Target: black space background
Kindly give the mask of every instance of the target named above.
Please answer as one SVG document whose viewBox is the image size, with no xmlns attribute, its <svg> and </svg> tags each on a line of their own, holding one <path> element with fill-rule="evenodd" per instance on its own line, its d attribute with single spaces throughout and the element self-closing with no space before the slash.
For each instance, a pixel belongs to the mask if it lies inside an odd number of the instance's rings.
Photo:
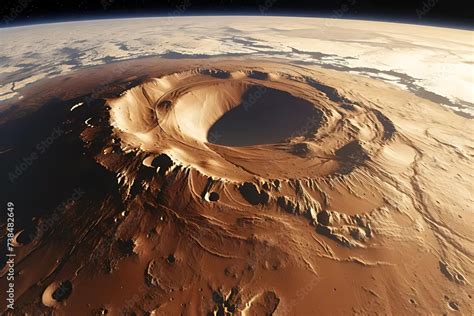
<svg viewBox="0 0 474 316">
<path fill-rule="evenodd" d="M 159 1 L 143 0 L 102 0 L 90 1 L 86 0 L 66 1 L 36 0 L 2 0 L 0 15 L 0 27 L 71 20 L 83 20 L 99 18 L 109 18 L 131 16 L 151 16 L 220 14 L 225 15 L 261 15 L 263 7 L 265 15 L 287 15 L 336 17 L 375 20 L 380 20 L 455 27 L 473 29 L 474 23 L 474 1 L 446 0 L 414 0 L 408 1 L 384 0 L 301 0 L 211 0 L 207 1 L 189 0 L 163 0 Z M 182 11 L 183 5 L 187 9 Z"/>
</svg>

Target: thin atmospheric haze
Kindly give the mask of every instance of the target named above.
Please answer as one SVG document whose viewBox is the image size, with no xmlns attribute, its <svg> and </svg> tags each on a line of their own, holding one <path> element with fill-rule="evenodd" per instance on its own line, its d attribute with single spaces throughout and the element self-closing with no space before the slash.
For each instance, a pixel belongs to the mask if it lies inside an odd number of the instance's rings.
<svg viewBox="0 0 474 316">
<path fill-rule="evenodd" d="M 376 0 L 298 1 L 277 0 L 73 1 L 5 0 L 0 9 L 0 166 L 3 209 L 0 224 L 0 312 L 5 315 L 115 315 L 138 316 L 177 315 L 235 316 L 392 315 L 474 315 L 474 121 L 474 13 L 469 2 L 438 0 L 384 2 Z"/>
</svg>

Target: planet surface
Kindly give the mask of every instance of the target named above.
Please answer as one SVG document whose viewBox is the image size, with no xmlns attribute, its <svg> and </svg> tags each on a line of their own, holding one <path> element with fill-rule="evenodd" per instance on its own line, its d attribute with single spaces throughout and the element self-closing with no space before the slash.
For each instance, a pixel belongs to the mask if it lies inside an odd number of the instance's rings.
<svg viewBox="0 0 474 316">
<path fill-rule="evenodd" d="M 15 310 L 2 310 L 13 315 L 380 315 L 473 314 L 474 240 L 473 188 L 474 32 L 465 30 L 358 20 L 281 17 L 224 16 L 190 17 L 171 16 L 158 18 L 121 19 L 49 24 L 1 29 L 0 120 L 0 167 L 8 208 L 14 208 L 14 233 L 2 222 L 2 253 L 14 254 L 14 267 L 2 255 L 2 298 L 8 285 L 6 276 L 13 275 Z"/>
</svg>

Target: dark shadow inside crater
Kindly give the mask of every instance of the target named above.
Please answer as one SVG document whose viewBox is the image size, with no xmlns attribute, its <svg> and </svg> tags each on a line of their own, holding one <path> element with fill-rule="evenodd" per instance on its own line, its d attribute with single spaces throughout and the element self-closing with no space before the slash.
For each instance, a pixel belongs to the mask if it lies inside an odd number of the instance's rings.
<svg viewBox="0 0 474 316">
<path fill-rule="evenodd" d="M 323 115 L 322 111 L 316 108 L 309 102 L 294 96 L 286 92 L 260 86 L 255 86 L 248 89 L 243 95 L 241 104 L 226 113 L 217 121 L 211 127 L 208 132 L 207 138 L 210 143 L 227 146 L 236 147 L 269 144 L 281 143 L 293 137 L 310 135 L 318 129 L 321 123 Z"/>
</svg>

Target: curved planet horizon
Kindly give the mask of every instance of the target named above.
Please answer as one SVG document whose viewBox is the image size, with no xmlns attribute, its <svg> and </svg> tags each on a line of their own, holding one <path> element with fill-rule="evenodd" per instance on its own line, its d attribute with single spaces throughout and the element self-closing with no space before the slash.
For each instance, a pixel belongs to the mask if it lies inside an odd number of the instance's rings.
<svg viewBox="0 0 474 316">
<path fill-rule="evenodd" d="M 15 234 L 9 238 L 7 224 L 2 222 L 2 252 L 14 254 L 15 313 L 53 315 L 285 315 L 383 314 L 410 315 L 473 313 L 474 238 L 473 187 L 474 50 L 473 31 L 357 20 L 281 17 L 230 17 L 176 17 L 78 22 L 0 29 L 4 44 L 0 80 L 0 164 L 3 176 L 2 187 L 15 211 Z M 5 255 L 0 263 L 3 290 L 10 267 Z"/>
</svg>

